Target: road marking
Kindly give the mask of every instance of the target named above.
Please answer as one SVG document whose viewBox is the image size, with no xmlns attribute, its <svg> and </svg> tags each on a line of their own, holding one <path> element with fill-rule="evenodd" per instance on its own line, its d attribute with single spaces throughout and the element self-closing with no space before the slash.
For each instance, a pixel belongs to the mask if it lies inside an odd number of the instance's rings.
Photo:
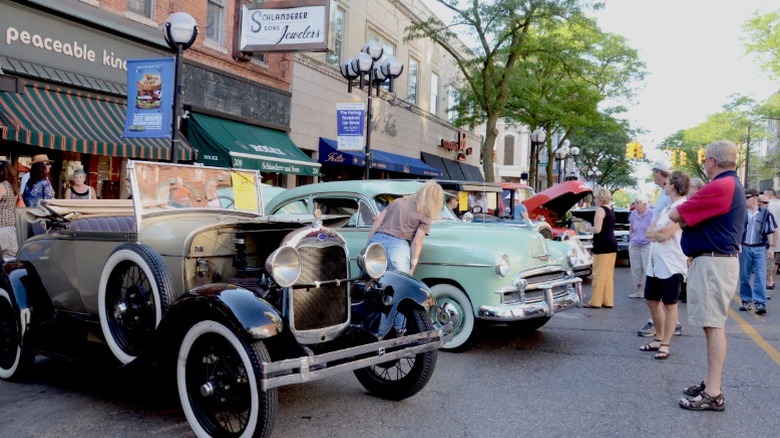
<svg viewBox="0 0 780 438">
<path fill-rule="evenodd" d="M 730 307 L 727 313 L 731 316 L 744 332 L 756 342 L 762 350 L 764 350 L 775 363 L 780 367 L 780 352 L 772 345 L 768 342 L 743 318 Z M 741 303 L 735 295 L 733 300 L 741 305 Z"/>
</svg>

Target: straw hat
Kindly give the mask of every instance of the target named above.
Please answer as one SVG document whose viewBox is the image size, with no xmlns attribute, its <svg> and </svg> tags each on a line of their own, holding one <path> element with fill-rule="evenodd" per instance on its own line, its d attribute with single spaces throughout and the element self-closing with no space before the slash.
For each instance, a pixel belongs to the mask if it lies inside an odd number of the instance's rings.
<svg viewBox="0 0 780 438">
<path fill-rule="evenodd" d="M 54 162 L 54 160 L 50 160 L 46 154 L 38 154 L 33 156 L 33 159 L 30 164 L 38 163 L 39 162 L 50 163 Z"/>
</svg>

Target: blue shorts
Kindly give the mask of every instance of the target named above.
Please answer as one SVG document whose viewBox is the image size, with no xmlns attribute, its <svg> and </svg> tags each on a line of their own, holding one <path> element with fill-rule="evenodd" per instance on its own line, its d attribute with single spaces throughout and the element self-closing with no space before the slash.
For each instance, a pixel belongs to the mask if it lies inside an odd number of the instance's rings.
<svg viewBox="0 0 780 438">
<path fill-rule="evenodd" d="M 383 233 L 376 232 L 369 240 L 368 243 L 378 243 L 383 246 L 387 254 L 387 269 L 393 271 L 400 271 L 405 273 L 409 273 L 411 266 L 411 251 L 409 242 L 405 240 Z"/>
</svg>

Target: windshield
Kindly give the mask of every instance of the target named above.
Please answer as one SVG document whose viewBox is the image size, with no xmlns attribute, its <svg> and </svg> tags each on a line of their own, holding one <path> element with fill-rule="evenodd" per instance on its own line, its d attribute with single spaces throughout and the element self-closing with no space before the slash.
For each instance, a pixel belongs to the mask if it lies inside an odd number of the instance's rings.
<svg viewBox="0 0 780 438">
<path fill-rule="evenodd" d="M 257 172 L 236 169 L 211 167 L 192 165 L 129 161 L 128 166 L 128 177 L 130 181 L 134 207 L 141 215 L 153 211 L 177 209 L 216 209 L 239 210 L 260 214 L 262 210 L 262 202 L 260 188 L 260 176 Z"/>
</svg>

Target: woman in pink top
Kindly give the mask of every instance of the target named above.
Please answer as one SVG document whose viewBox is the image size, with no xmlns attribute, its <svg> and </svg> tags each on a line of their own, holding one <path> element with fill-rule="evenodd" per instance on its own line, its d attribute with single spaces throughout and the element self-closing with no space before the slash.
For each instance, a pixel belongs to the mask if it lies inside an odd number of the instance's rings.
<svg viewBox="0 0 780 438">
<path fill-rule="evenodd" d="M 432 221 L 439 219 L 443 205 L 443 189 L 435 180 L 429 180 L 414 193 L 394 201 L 376 218 L 369 236 L 368 243 L 379 243 L 385 248 L 388 258 L 388 269 L 413 274 L 419 258 L 422 248 L 424 237 L 429 234 Z"/>
</svg>

